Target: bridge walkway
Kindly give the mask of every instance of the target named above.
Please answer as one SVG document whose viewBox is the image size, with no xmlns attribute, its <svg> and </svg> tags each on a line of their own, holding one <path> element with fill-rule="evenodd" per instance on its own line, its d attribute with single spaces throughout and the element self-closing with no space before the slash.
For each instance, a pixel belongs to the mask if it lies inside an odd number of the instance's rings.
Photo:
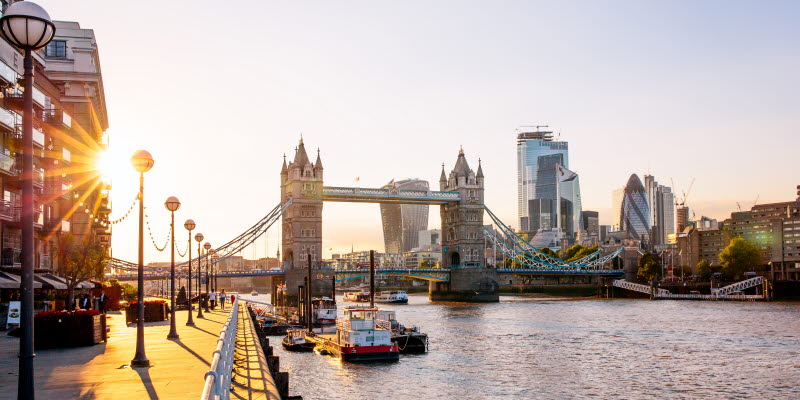
<svg viewBox="0 0 800 400">
<path fill-rule="evenodd" d="M 145 344 L 147 356 L 153 365 L 149 368 L 132 369 L 128 367 L 135 352 L 136 324 L 126 325 L 124 312 L 108 314 L 108 341 L 94 346 L 59 349 L 37 350 L 35 362 L 36 398 L 49 399 L 186 399 L 199 398 L 204 382 L 204 374 L 208 371 L 219 334 L 230 312 L 228 307 L 224 312 L 218 309 L 205 314 L 205 319 L 194 319 L 196 327 L 186 327 L 187 310 L 176 311 L 177 330 L 181 338 L 175 341 L 166 339 L 170 326 L 168 321 L 145 323 Z M 264 393 L 265 383 L 254 368 L 254 355 L 258 360 L 258 341 L 244 335 L 238 349 L 242 355 L 237 355 L 236 394 L 232 393 L 232 398 L 263 399 L 271 398 Z M 0 356 L 0 371 L 8 372 L 0 383 L 0 399 L 16 398 L 18 374 L 18 357 L 19 339 L 2 334 Z M 246 313 L 239 315 L 241 319 L 250 320 Z M 251 394 L 242 387 L 252 387 Z M 238 364 L 242 360 L 247 360 L 246 364 Z"/>
</svg>

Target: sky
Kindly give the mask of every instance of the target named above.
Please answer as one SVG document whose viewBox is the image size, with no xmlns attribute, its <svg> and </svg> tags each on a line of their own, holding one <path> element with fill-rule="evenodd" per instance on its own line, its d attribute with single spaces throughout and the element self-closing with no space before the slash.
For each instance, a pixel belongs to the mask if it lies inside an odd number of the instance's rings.
<svg viewBox="0 0 800 400">
<path fill-rule="evenodd" d="M 136 148 L 148 149 L 155 158 L 155 167 L 145 174 L 145 202 L 155 239 L 162 245 L 169 228 L 169 215 L 162 203 L 172 194 L 184 203 L 175 215 L 179 225 L 190 217 L 212 245 L 229 241 L 279 203 L 279 174 L 283 153 L 291 158 L 301 134 L 311 155 L 320 148 L 327 186 L 379 187 L 392 179 L 421 178 L 436 186 L 443 161 L 450 172 L 461 145 L 473 170 L 481 158 L 486 179 L 485 204 L 509 224 L 517 225 L 516 127 L 547 124 L 570 145 L 570 168 L 580 174 L 583 209 L 600 211 L 601 223 L 611 224 L 611 193 L 633 173 L 652 175 L 681 194 L 695 178 L 687 203 L 696 214 L 724 219 L 738 206 L 795 199 L 795 186 L 800 183 L 797 152 L 800 147 L 800 23 L 800 1 L 403 1 L 175 1 L 153 3 L 94 0 L 39 0 L 53 19 L 75 21 L 96 31 L 110 122 L 109 174 L 113 180 L 111 220 L 123 215 L 135 197 L 138 179 L 127 160 Z M 384 249 L 378 205 L 327 203 L 323 208 L 323 256 L 340 251 Z M 137 227 L 135 214 L 113 227 L 113 257 L 136 260 Z M 274 256 L 279 244 L 279 228 L 241 253 L 247 258 Z M 169 252 L 158 252 L 146 237 L 145 262 L 169 260 Z M 431 207 L 430 228 L 439 226 L 438 209 Z M 182 227 L 177 232 L 184 253 L 188 234 Z"/>
</svg>

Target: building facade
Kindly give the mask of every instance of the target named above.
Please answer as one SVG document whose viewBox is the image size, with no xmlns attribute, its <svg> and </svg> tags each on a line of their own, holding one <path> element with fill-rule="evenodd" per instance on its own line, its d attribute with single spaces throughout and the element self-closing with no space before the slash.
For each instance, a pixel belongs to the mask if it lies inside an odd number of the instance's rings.
<svg viewBox="0 0 800 400">
<path fill-rule="evenodd" d="M 53 41 L 45 48 L 34 53 L 33 121 L 34 161 L 33 185 L 34 189 L 34 237 L 36 253 L 34 259 L 36 268 L 53 269 L 58 267 L 56 252 L 60 235 L 73 234 L 77 240 L 99 243 L 109 248 L 111 233 L 108 218 L 111 208 L 108 195 L 110 187 L 93 164 L 108 143 L 105 134 L 108 124 L 98 48 L 94 33 L 91 29 L 82 29 L 77 22 L 55 21 L 56 31 Z M 22 128 L 22 100 L 21 81 L 23 58 L 20 52 L 0 39 L 0 87 L 4 96 L 0 108 L 0 134 L 4 137 L 0 149 L 0 185 L 3 189 L 0 204 L 0 266 L 19 269 L 21 244 Z M 0 5 L 4 12 L 8 2 L 2 1 Z"/>
<path fill-rule="evenodd" d="M 385 253 L 401 253 L 409 251 L 419 246 L 419 232 L 428 229 L 428 222 L 429 206 L 425 205 L 401 204 L 380 203 L 380 207 L 385 247 Z M 393 181 L 381 188 L 392 188 L 400 190 L 411 190 L 428 191 L 430 187 L 427 181 L 416 179 L 409 179 L 396 182 Z"/>
<path fill-rule="evenodd" d="M 663 185 L 659 185 L 652 175 L 644 175 L 644 186 L 650 213 L 649 223 L 650 225 L 650 243 L 654 245 L 662 245 L 667 243 L 667 239 L 669 235 L 675 233 L 675 213 L 674 196 L 671 188 Z"/>
<path fill-rule="evenodd" d="M 643 243 L 650 243 L 650 212 L 645 189 L 640 179 L 636 174 L 632 174 L 629 179 L 625 187 L 621 208 L 621 219 L 619 223 L 622 231 L 626 232 L 630 237 Z"/>
</svg>

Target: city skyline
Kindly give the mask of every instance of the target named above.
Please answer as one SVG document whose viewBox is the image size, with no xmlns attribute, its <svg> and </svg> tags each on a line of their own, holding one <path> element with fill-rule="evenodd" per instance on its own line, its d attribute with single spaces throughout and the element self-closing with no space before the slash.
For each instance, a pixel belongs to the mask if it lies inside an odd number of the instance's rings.
<svg viewBox="0 0 800 400">
<path fill-rule="evenodd" d="M 599 211 L 601 224 L 611 224 L 611 193 L 632 173 L 674 179 L 676 196 L 697 178 L 688 203 L 697 214 L 722 219 L 741 204 L 777 202 L 794 196 L 792 189 L 798 180 L 791 151 L 798 146 L 795 88 L 798 56 L 791 51 L 798 33 L 790 18 L 797 6 L 786 1 L 768 9 L 740 4 L 717 8 L 710 4 L 642 4 L 635 8 L 511 3 L 502 10 L 472 4 L 450 19 L 418 17 L 447 15 L 449 4 L 408 3 L 401 9 L 355 7 L 351 4 L 282 5 L 247 2 L 257 23 L 232 25 L 236 11 L 186 2 L 165 3 L 161 15 L 149 15 L 146 30 L 140 20 L 126 17 L 143 12 L 136 4 L 40 2 L 56 20 L 76 20 L 97 34 L 109 111 L 114 186 L 112 219 L 122 215 L 135 196 L 136 177 L 126 161 L 135 148 L 144 148 L 154 153 L 155 167 L 145 175 L 145 200 L 157 235 L 166 236 L 167 213 L 162 202 L 172 194 L 184 201 L 176 219 L 193 218 L 212 244 L 229 240 L 277 204 L 281 155 L 295 146 L 302 132 L 312 149 L 321 148 L 328 185 L 380 187 L 388 176 L 436 181 L 443 161 L 449 171 L 460 144 L 473 166 L 480 157 L 487 177 L 486 204 L 504 220 L 517 226 L 514 148 L 516 126 L 546 124 L 571 145 L 570 168 L 581 175 L 583 208 Z M 382 248 L 379 207 L 373 205 L 325 204 L 323 244 L 325 255 L 357 245 Z M 181 44 L 153 45 L 185 31 L 200 32 L 219 23 L 234 33 L 265 38 L 261 41 L 238 44 L 215 34 Z M 136 228 L 132 218 L 114 227 L 113 256 L 134 261 Z M 169 257 L 148 246 L 145 261 L 160 261 Z M 544 18 L 542 24 L 532 28 L 523 19 L 534 12 Z M 270 235 L 268 255 L 273 256 L 278 244 L 277 232 Z M 738 161 L 746 156 L 764 168 L 744 167 Z M 555 63 L 534 63 L 538 54 L 550 55 Z M 241 86 L 241 70 L 258 77 Z M 429 226 L 439 227 L 438 210 L 433 210 Z M 766 151 L 751 152 L 756 136 Z M 327 60 L 323 69 L 307 53 Z M 175 24 L 174 16 L 183 14 L 187 25 Z M 260 239 L 257 257 L 266 253 Z M 387 27 L 371 36 L 375 26 Z M 554 23 L 567 18 L 575 24 Z M 215 57 L 197 57 L 210 51 Z"/>
</svg>

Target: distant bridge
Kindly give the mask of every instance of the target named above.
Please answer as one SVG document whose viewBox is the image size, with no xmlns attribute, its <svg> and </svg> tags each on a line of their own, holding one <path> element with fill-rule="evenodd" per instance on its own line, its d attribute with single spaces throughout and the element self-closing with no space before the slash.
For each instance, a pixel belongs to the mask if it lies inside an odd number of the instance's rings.
<svg viewBox="0 0 800 400">
<path fill-rule="evenodd" d="M 623 276 L 623 270 L 587 269 L 541 269 L 519 268 L 501 268 L 496 270 L 498 275 L 548 276 L 569 275 L 574 276 L 578 275 L 589 276 Z M 451 269 L 429 268 L 375 268 L 375 275 L 400 276 L 429 281 L 449 282 Z M 221 271 L 215 275 L 220 278 L 255 277 L 281 277 L 285 276 L 284 270 L 252 270 L 248 271 Z M 369 277 L 369 269 L 348 269 L 346 270 L 333 270 L 337 282 L 341 282 L 361 278 Z M 133 281 L 137 279 L 137 274 L 133 273 L 107 274 L 106 278 L 112 278 L 122 281 Z M 167 267 L 164 272 L 155 272 L 147 271 L 144 275 L 145 280 L 158 280 L 169 276 Z M 176 272 L 176 278 L 187 278 L 186 272 Z"/>
</svg>

